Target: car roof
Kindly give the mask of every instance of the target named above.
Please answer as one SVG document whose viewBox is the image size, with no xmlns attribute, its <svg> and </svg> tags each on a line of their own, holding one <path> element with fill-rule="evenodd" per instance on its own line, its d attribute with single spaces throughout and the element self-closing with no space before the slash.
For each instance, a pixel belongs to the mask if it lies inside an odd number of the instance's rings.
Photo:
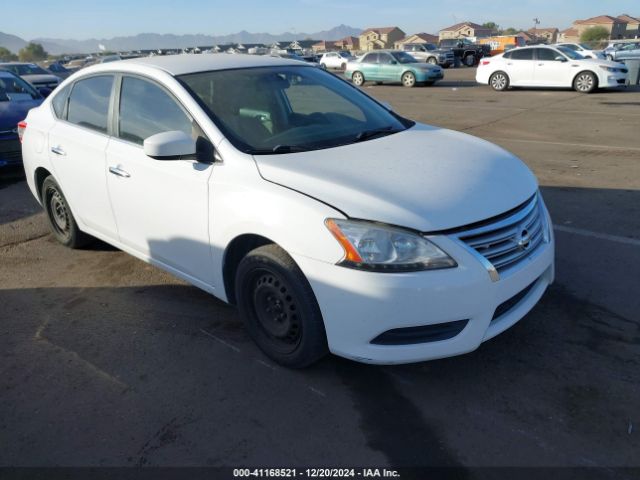
<svg viewBox="0 0 640 480">
<path fill-rule="evenodd" d="M 0 66 L 7 65 L 36 65 L 35 63 L 31 62 L 0 62 Z"/>
<path fill-rule="evenodd" d="M 268 66 L 309 65 L 305 62 L 277 57 L 241 54 L 216 53 L 218 54 L 186 54 L 163 56 L 143 57 L 119 61 L 86 68 L 87 71 L 118 69 L 120 65 L 137 65 L 162 70 L 174 76 L 207 71 L 246 68 Z"/>
<path fill-rule="evenodd" d="M 0 70 L 0 77 L 9 78 L 13 78 L 17 77 L 16 75 L 9 71 L 4 70 Z M 0 65 L 1 67 L 1 63 Z"/>
</svg>

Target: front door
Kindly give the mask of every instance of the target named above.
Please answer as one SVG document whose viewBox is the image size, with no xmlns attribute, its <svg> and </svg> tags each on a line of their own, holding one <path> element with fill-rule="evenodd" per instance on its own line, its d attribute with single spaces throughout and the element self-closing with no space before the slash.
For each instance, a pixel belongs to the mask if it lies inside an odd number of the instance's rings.
<svg viewBox="0 0 640 480">
<path fill-rule="evenodd" d="M 535 48 L 537 58 L 536 58 L 534 70 L 534 79 L 535 85 L 554 87 L 567 87 L 571 86 L 574 67 L 572 67 L 572 62 L 555 50 L 547 48 Z M 559 60 L 561 58 L 564 60 Z"/>
<path fill-rule="evenodd" d="M 61 109 L 60 117 L 49 132 L 49 154 L 56 178 L 68 200 L 74 214 L 83 224 L 113 239 L 118 239 L 115 219 L 110 205 L 106 183 L 106 148 L 109 141 L 108 130 L 108 120 L 110 104 L 114 75 L 98 75 L 77 81 L 72 87 L 66 108 Z"/>
<path fill-rule="evenodd" d="M 204 136 L 198 126 L 172 95 L 159 85 L 146 79 L 133 76 L 123 76 L 121 80 L 119 108 L 116 117 L 116 134 L 109 143 L 106 154 L 108 169 L 107 181 L 121 242 L 131 248 L 191 278 L 209 285 L 213 282 L 212 255 L 209 240 L 208 206 L 209 202 L 209 188 L 208 181 L 212 171 L 212 164 L 200 162 L 194 159 L 157 160 L 146 156 L 143 150 L 143 140 L 159 132 L 180 130 L 196 138 Z"/>
</svg>

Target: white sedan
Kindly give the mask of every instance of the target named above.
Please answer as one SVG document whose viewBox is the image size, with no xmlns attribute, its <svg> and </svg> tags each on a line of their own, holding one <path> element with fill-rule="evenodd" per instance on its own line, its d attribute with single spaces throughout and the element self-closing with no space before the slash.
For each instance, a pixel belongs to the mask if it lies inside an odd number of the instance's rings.
<svg viewBox="0 0 640 480">
<path fill-rule="evenodd" d="M 337 52 L 329 52 L 324 54 L 321 58 L 319 63 L 322 68 L 336 69 L 345 70 L 347 65 L 351 61 L 355 58 L 348 52 L 342 51 Z"/>
<path fill-rule="evenodd" d="M 476 75 L 476 82 L 491 86 L 494 90 L 502 91 L 512 87 L 553 87 L 572 88 L 581 93 L 590 93 L 599 88 L 605 88 L 625 86 L 628 70 L 624 64 L 604 60 L 586 59 L 572 50 L 564 47 L 540 46 L 532 46 L 513 49 L 501 55 L 494 57 L 482 59 L 478 67 Z"/>
<path fill-rule="evenodd" d="M 576 43 L 558 43 L 553 46 L 560 47 L 564 47 L 574 51 L 586 58 L 599 59 L 605 59 L 605 56 L 602 50 L 597 50 L 591 49 L 588 45 L 584 44 Z"/>
<path fill-rule="evenodd" d="M 74 74 L 19 125 L 27 182 L 34 196 L 42 204 L 56 240 L 74 249 L 97 237 L 238 307 L 249 334 L 268 356 L 282 365 L 302 368 L 330 352 L 358 361 L 385 364 L 414 362 L 467 353 L 519 322 L 535 305 L 554 278 L 554 242 L 550 219 L 533 174 L 519 159 L 499 147 L 472 136 L 417 123 L 396 114 L 354 86 L 321 69 L 293 60 L 260 56 L 215 54 L 160 56 L 96 65 Z M 113 321 L 106 309 L 104 321 Z"/>
</svg>

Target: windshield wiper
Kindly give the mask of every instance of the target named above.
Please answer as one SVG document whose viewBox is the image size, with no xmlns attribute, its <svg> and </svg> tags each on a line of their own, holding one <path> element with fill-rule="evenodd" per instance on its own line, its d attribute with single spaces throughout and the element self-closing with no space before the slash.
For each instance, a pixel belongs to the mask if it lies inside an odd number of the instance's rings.
<svg viewBox="0 0 640 480">
<path fill-rule="evenodd" d="M 356 135 L 356 142 L 359 142 L 367 140 L 377 136 L 382 136 L 391 134 L 399 132 L 401 130 L 396 129 L 392 126 L 382 127 L 382 128 L 367 130 L 361 132 Z"/>
<path fill-rule="evenodd" d="M 312 149 L 311 147 L 300 146 L 292 145 L 282 145 L 280 144 L 270 149 L 256 149 L 248 151 L 248 153 L 260 155 L 272 154 L 276 154 L 291 153 L 308 151 Z"/>
</svg>

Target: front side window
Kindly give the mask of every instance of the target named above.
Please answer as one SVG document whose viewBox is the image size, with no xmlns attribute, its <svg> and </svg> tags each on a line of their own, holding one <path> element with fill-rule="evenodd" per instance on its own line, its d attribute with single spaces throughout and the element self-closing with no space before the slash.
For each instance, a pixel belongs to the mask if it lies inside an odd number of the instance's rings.
<svg viewBox="0 0 640 480">
<path fill-rule="evenodd" d="M 138 78 L 125 76 L 122 80 L 119 110 L 118 133 L 119 138 L 142 145 L 145 139 L 155 134 L 170 131 L 181 131 L 191 136 L 193 135 L 193 123 L 191 119 L 183 110 L 172 97 L 156 84 Z"/>
<path fill-rule="evenodd" d="M 107 133 L 109 105 L 110 101 L 113 82 L 113 75 L 102 75 L 79 80 L 75 83 L 69 97 L 68 106 L 67 120 L 72 123 L 95 130 L 102 133 Z"/>
<path fill-rule="evenodd" d="M 293 151 L 322 149 L 363 141 L 376 137 L 396 133 L 414 124 L 390 112 L 351 85 L 320 69 L 309 67 L 284 66 L 280 67 L 265 67 L 196 73 L 178 77 L 208 113 L 232 144 L 241 151 L 254 154 L 289 153 Z"/>
<path fill-rule="evenodd" d="M 551 49 L 545 48 L 538 48 L 540 49 L 536 49 L 536 52 L 538 60 L 547 61 L 555 61 L 556 57 L 561 56 L 559 53 Z"/>
</svg>

